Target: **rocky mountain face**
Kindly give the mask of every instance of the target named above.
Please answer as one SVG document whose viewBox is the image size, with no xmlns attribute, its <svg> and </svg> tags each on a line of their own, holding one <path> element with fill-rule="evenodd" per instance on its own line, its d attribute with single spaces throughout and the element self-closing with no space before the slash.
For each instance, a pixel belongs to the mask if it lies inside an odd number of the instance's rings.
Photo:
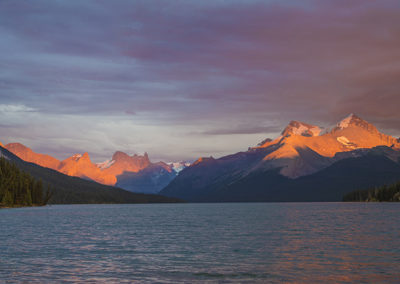
<svg viewBox="0 0 400 284">
<path fill-rule="evenodd" d="M 125 172 L 118 176 L 118 180 L 116 186 L 120 187 L 132 192 L 139 192 L 146 193 L 155 194 L 159 192 L 176 177 L 177 173 L 168 165 L 162 162 L 158 162 L 150 165 L 142 170 L 135 172 Z"/>
<path fill-rule="evenodd" d="M 400 148 L 398 141 L 393 137 L 380 133 L 376 127 L 353 114 L 351 114 L 336 125 L 332 130 L 320 135 L 319 127 L 299 122 L 292 122 L 285 129 L 280 137 L 274 140 L 252 149 L 269 148 L 274 150 L 263 158 L 264 162 L 259 164 L 258 166 L 265 169 L 274 168 L 281 168 L 280 174 L 291 178 L 295 178 L 316 172 L 336 161 L 335 156 L 337 153 L 350 152 L 357 149 L 369 149 L 378 146 L 384 146 Z M 339 157 L 345 157 L 344 154 Z"/>
<path fill-rule="evenodd" d="M 92 203 L 96 204 L 105 203 L 152 203 L 179 202 L 179 200 L 169 198 L 157 195 L 143 194 L 134 193 L 118 188 L 104 185 L 91 181 L 83 179 L 77 177 L 69 176 L 47 167 L 43 167 L 37 164 L 25 161 L 15 155 L 0 145 L 0 156 L 5 158 L 15 164 L 21 170 L 30 174 L 37 179 L 42 181 L 46 189 L 50 186 L 52 193 L 49 203 L 52 204 L 88 204 Z"/>
<path fill-rule="evenodd" d="M 143 156 L 137 155 L 130 156 L 123 152 L 118 151 L 113 154 L 112 161 L 108 167 L 103 167 L 102 170 L 104 173 L 116 176 L 123 174 L 125 172 L 137 172 L 147 167 L 151 164 L 147 152 Z"/>
<path fill-rule="evenodd" d="M 162 162 L 156 163 L 151 163 L 147 153 L 140 155 L 136 154 L 132 156 L 120 151 L 115 152 L 111 160 L 96 164 L 91 161 L 88 153 L 80 154 L 76 154 L 62 161 L 60 161 L 48 155 L 36 153 L 29 148 L 19 143 L 11 143 L 4 146 L 6 149 L 25 161 L 29 162 L 58 171 L 64 174 L 98 182 L 107 185 L 116 185 L 120 187 L 133 192 L 150 193 L 157 193 L 171 181 L 177 175 L 178 171 L 174 170 L 174 166 Z M 180 165 L 182 170 L 186 165 Z"/>
<path fill-rule="evenodd" d="M 85 152 L 84 154 L 76 154 L 64 160 L 60 163 L 56 169 L 60 172 L 70 176 L 75 176 L 95 181 L 102 184 L 111 185 L 115 185 L 117 179 L 116 176 L 103 172 L 101 169 L 91 162 L 89 154 Z"/>
<path fill-rule="evenodd" d="M 9 151 L 13 153 L 23 160 L 37 164 L 41 166 L 53 169 L 57 169 L 57 168 L 60 163 L 60 161 L 53 157 L 48 155 L 36 153 L 34 152 L 29 148 L 19 143 L 10 143 L 4 146 L 8 151 Z"/>
<path fill-rule="evenodd" d="M 168 196 L 181 198 L 190 201 L 340 201 L 343 194 L 352 190 L 397 181 L 400 177 L 400 139 L 383 134 L 373 125 L 355 115 L 351 114 L 329 129 L 298 121 L 291 121 L 278 138 L 272 139 L 266 138 L 255 147 L 251 147 L 246 151 L 216 159 L 212 157 L 201 157 L 191 165 L 185 162 L 169 163 L 152 163 L 147 154 L 130 156 L 120 151 L 115 152 L 111 159 L 97 164 L 93 163 L 87 153 L 74 155 L 62 161 L 47 155 L 36 153 L 22 144 L 13 143 L 3 146 L 8 150 L 25 161 L 55 170 L 70 176 L 79 177 L 108 185 L 115 185 L 133 192 L 158 193 Z"/>
<path fill-rule="evenodd" d="M 366 180 L 368 185 L 383 182 L 400 177 L 396 171 L 392 172 L 389 168 L 395 169 L 399 166 L 400 150 L 400 144 L 398 139 L 379 132 L 376 127 L 355 115 L 351 114 L 340 122 L 330 130 L 322 131 L 320 127 L 297 121 L 290 122 L 277 139 L 266 139 L 258 145 L 246 151 L 216 159 L 210 158 L 201 158 L 187 168 L 164 189 L 160 193 L 193 201 L 257 201 L 290 200 L 290 196 L 297 196 L 293 201 L 306 201 L 302 192 L 311 192 L 321 200 L 339 201 L 342 197 L 337 195 L 342 190 L 352 189 L 357 186 L 363 186 Z M 318 191 L 314 186 L 330 188 L 333 193 L 327 193 L 323 190 Z M 339 182 L 344 176 L 348 177 L 347 183 L 343 184 Z M 320 178 L 324 175 L 333 176 L 333 180 Z M 347 172 L 341 172 L 350 165 L 354 166 Z M 365 168 L 360 162 L 363 161 L 371 167 Z M 375 161 L 376 165 L 380 164 L 382 168 L 376 168 L 371 161 Z M 306 198 L 311 198 L 309 193 Z M 353 173 L 349 178 L 349 173 Z"/>
</svg>

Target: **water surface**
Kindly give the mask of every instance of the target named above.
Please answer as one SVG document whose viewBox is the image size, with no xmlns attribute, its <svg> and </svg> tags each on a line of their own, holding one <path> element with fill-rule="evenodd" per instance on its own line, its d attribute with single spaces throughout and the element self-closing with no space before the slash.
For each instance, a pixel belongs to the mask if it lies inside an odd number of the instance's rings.
<svg viewBox="0 0 400 284">
<path fill-rule="evenodd" d="M 0 209 L 0 281 L 39 283 L 53 282 L 64 283 L 90 282 L 129 283 L 135 281 L 139 283 L 229 283 L 233 282 L 248 283 L 312 282 L 337 283 L 398 283 L 400 279 L 400 204 L 388 203 L 227 203 L 223 204 L 160 204 L 138 205 L 65 205 L 34 208 Z"/>
</svg>

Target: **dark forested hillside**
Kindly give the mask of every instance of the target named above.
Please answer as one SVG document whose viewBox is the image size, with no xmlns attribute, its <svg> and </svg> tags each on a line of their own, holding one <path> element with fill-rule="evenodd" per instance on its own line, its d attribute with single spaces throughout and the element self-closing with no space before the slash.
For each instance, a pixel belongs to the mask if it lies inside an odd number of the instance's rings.
<svg viewBox="0 0 400 284">
<path fill-rule="evenodd" d="M 0 157 L 0 207 L 29 206 L 37 206 L 46 204 L 51 196 L 51 192 L 49 187 L 44 193 L 42 181 L 34 179 L 31 175 L 21 170 L 13 163 L 2 157 Z"/>
<path fill-rule="evenodd" d="M 278 169 L 255 172 L 243 177 L 231 177 L 221 173 L 219 177 L 215 178 L 211 184 L 202 184 L 205 174 L 194 167 L 190 167 L 184 170 L 181 175 L 171 182 L 161 193 L 168 196 L 178 197 L 189 201 L 200 202 L 259 202 L 263 201 L 272 202 L 337 201 L 341 201 L 344 194 L 359 188 L 366 188 L 395 182 L 400 175 L 400 164 L 395 162 L 383 155 L 372 152 L 361 157 L 343 159 L 316 173 L 295 179 L 288 178 L 280 174 Z M 210 165 L 204 165 L 205 170 L 212 169 Z M 189 174 L 194 170 L 200 175 Z"/>
<path fill-rule="evenodd" d="M 383 202 L 381 201 L 390 202 L 400 202 L 400 182 L 389 185 L 385 185 L 368 189 L 362 190 L 355 190 L 343 196 L 343 201 L 350 202 Z"/>
<path fill-rule="evenodd" d="M 68 176 L 51 169 L 42 167 L 32 163 L 25 162 L 7 150 L 0 146 L 0 154 L 15 164 L 19 169 L 28 173 L 36 179 L 38 180 L 42 180 L 43 184 L 48 184 L 52 189 L 53 187 L 52 195 L 49 201 L 50 204 L 73 204 L 106 203 L 152 203 L 175 202 L 179 202 L 179 200 L 175 198 L 170 198 L 158 195 L 132 193 L 112 186 L 107 186 L 91 181 L 75 177 Z"/>
</svg>

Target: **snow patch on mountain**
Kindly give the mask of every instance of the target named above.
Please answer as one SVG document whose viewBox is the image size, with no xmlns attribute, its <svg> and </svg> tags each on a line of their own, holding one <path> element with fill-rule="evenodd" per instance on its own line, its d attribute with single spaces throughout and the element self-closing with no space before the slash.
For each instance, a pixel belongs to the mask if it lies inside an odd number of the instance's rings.
<svg viewBox="0 0 400 284">
<path fill-rule="evenodd" d="M 309 129 L 313 134 L 313 136 L 319 136 L 321 134 L 322 130 L 320 127 L 315 126 L 315 127 Z"/>
<path fill-rule="evenodd" d="M 96 163 L 97 167 L 98 167 L 103 170 L 103 169 L 107 169 L 108 168 L 115 163 L 115 160 L 107 160 L 105 161 L 100 163 Z"/>
<path fill-rule="evenodd" d="M 309 128 L 305 127 L 302 123 L 299 127 L 295 128 L 292 129 L 293 134 L 298 135 L 302 135 L 302 134 L 307 132 Z"/>
<path fill-rule="evenodd" d="M 320 127 L 297 121 L 291 121 L 287 127 L 286 127 L 282 133 L 283 136 L 286 137 L 292 135 L 297 135 L 309 137 L 319 136 L 321 134 L 322 130 Z"/>
<path fill-rule="evenodd" d="M 175 172 L 178 173 L 187 167 L 188 167 L 192 164 L 190 163 L 185 161 L 182 161 L 178 162 L 171 162 L 167 164 L 170 165 Z"/>
<path fill-rule="evenodd" d="M 339 143 L 343 144 L 343 145 L 352 149 L 356 149 L 358 148 L 356 144 L 351 142 L 344 136 L 341 136 L 336 138 Z"/>
<path fill-rule="evenodd" d="M 350 124 L 351 120 L 353 119 L 354 115 L 352 112 L 351 114 L 342 120 L 337 124 L 337 128 L 338 127 L 342 129 L 347 128 Z"/>
</svg>

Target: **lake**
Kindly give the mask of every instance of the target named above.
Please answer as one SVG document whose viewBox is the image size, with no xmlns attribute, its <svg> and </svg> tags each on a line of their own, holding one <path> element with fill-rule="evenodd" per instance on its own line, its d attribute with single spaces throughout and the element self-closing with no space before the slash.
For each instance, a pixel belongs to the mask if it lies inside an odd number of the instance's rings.
<svg viewBox="0 0 400 284">
<path fill-rule="evenodd" d="M 209 204 L 87 205 L 61 205 L 32 208 L 0 209 L 0 282 L 58 283 L 97 282 L 117 283 L 221 283 L 278 283 L 282 282 L 359 283 L 400 283 L 400 204 L 388 203 L 217 203 Z"/>
</svg>

